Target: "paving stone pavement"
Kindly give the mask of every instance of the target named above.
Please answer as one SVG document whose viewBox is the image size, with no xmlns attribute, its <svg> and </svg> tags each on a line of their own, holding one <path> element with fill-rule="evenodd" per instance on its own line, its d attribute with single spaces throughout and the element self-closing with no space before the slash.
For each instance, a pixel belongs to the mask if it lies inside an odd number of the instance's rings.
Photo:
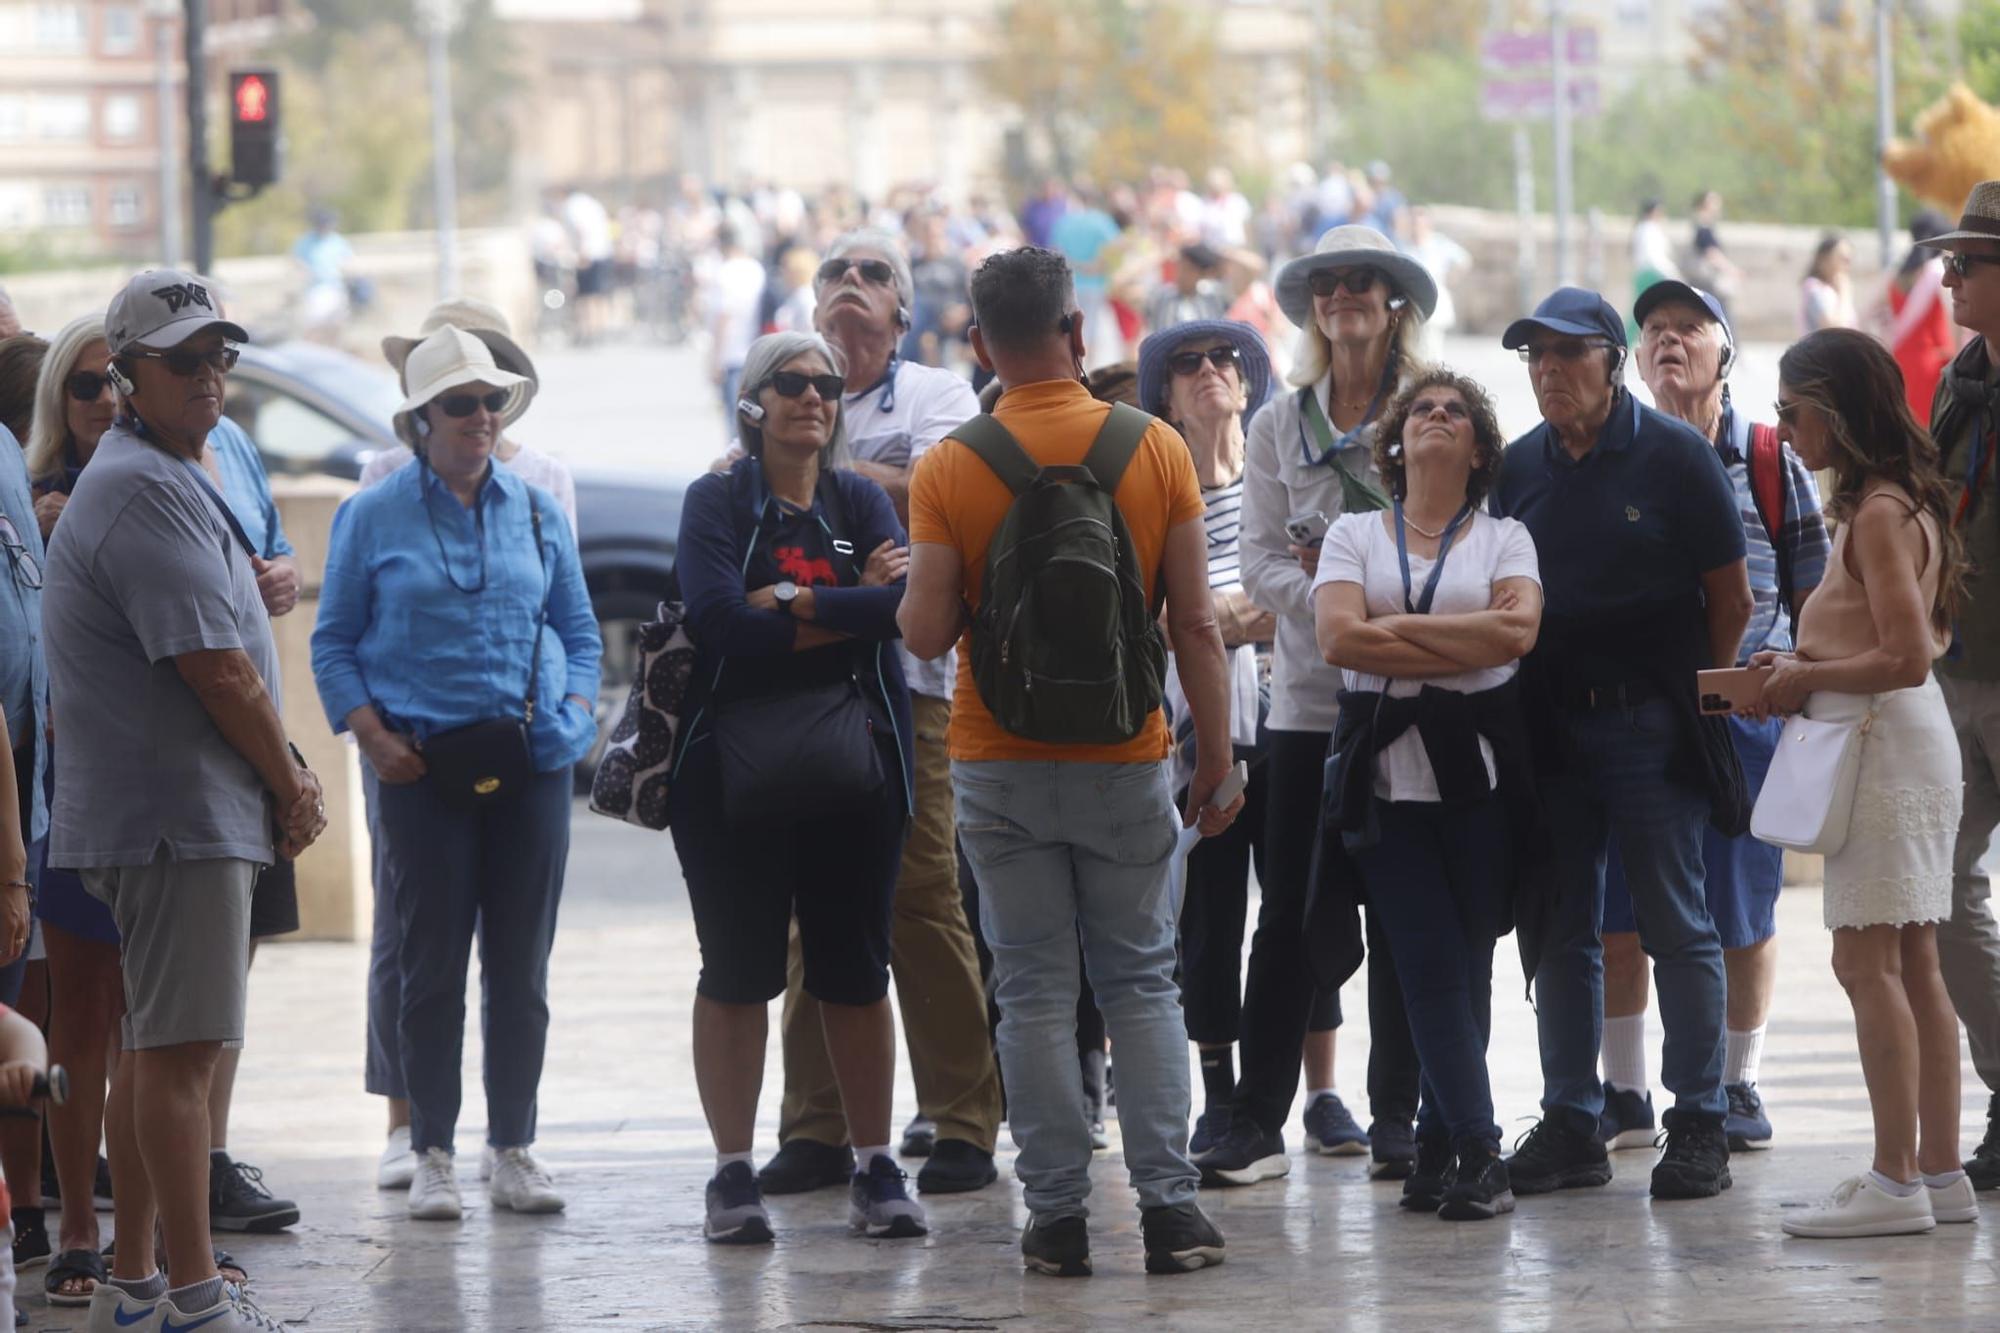
<svg viewBox="0 0 2000 1333">
<path fill-rule="evenodd" d="M 265 949 L 252 976 L 251 1033 L 238 1094 L 234 1149 L 303 1207 L 304 1221 L 285 1236 L 223 1240 L 253 1271 L 257 1296 L 272 1315 L 309 1330 L 894 1330 L 1245 1329 L 1984 1328 L 2000 1328 L 2000 1196 L 1988 1195 L 1982 1223 L 1889 1240 L 1802 1241 L 1781 1236 L 1782 1209 L 1817 1198 L 1867 1162 L 1869 1124 L 1846 1001 L 1831 978 L 1816 889 L 1788 889 L 1780 904 L 1781 982 L 1761 1079 L 1778 1134 L 1775 1150 L 1732 1159 L 1735 1187 L 1717 1201 L 1653 1204 L 1645 1193 L 1651 1152 L 1620 1152 L 1610 1187 L 1523 1200 L 1511 1219 L 1452 1225 L 1397 1209 L 1398 1186 L 1368 1182 L 1363 1159 L 1307 1157 L 1292 1126 L 1293 1172 L 1282 1182 L 1202 1198 L 1229 1239 L 1223 1268 L 1168 1279 L 1143 1276 L 1134 1201 L 1114 1144 L 1094 1168 L 1093 1280 L 1028 1278 L 1017 1261 L 1022 1213 L 1003 1130 L 1002 1183 L 977 1193 L 926 1201 L 935 1231 L 920 1242 L 864 1242 L 848 1235 L 840 1191 L 771 1201 L 779 1242 L 757 1249 L 711 1248 L 700 1239 L 701 1190 L 713 1160 L 689 1065 L 689 1017 L 697 951 L 669 841 L 589 816 L 579 804 L 568 901 L 552 971 L 553 1025 L 541 1113 L 541 1147 L 570 1203 L 559 1218 L 525 1218 L 494 1210 L 478 1189 L 477 1038 L 469 1041 L 460 1173 L 474 1211 L 462 1225 L 415 1222 L 371 1181 L 382 1132 L 381 1103 L 360 1093 L 365 948 L 302 943 Z M 1539 1083 L 1533 1026 L 1511 937 L 1497 964 L 1492 1064 L 1501 1119 L 1511 1137 L 1534 1112 Z M 1359 1101 L 1366 1055 L 1365 994 L 1349 995 L 1339 1066 L 1344 1090 Z M 33 1273 L 23 1303 L 35 1329 L 82 1329 L 83 1315 L 49 1311 Z M 779 1070 L 770 1042 L 760 1154 L 773 1148 Z M 1985 1093 L 1965 1065 L 1965 1144 L 1982 1130 Z M 907 1068 L 899 1070 L 898 1116 L 913 1113 Z"/>
</svg>

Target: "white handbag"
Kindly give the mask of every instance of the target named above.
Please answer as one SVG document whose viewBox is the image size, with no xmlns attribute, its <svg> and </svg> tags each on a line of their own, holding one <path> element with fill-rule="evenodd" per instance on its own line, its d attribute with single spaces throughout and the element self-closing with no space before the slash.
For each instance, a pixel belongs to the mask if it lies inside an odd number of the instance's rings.
<svg viewBox="0 0 2000 1333">
<path fill-rule="evenodd" d="M 1760 841 L 1799 852 L 1832 855 L 1841 850 L 1847 840 L 1858 780 L 1862 744 L 1877 715 L 1872 703 L 1867 715 L 1856 721 L 1816 721 L 1801 714 L 1788 719 L 1753 811 L 1750 832 Z"/>
</svg>

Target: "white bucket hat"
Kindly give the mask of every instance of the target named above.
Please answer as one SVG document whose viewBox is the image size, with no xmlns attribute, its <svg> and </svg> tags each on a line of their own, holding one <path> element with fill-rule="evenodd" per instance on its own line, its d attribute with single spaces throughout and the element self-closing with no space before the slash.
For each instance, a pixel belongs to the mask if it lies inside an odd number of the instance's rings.
<svg viewBox="0 0 2000 1333">
<path fill-rule="evenodd" d="M 413 423 L 425 405 L 454 388 L 478 382 L 509 391 L 508 400 L 499 413 L 502 428 L 512 424 L 527 410 L 537 388 L 535 379 L 500 368 L 489 345 L 474 334 L 447 324 L 410 349 L 402 369 L 409 396 L 395 412 L 394 423 L 398 436 L 414 448 L 420 439 Z"/>
<path fill-rule="evenodd" d="M 1304 329 L 1312 322 L 1313 300 L 1308 284 L 1312 274 L 1322 269 L 1372 267 L 1383 271 L 1397 294 L 1409 300 L 1424 319 L 1430 318 L 1436 308 L 1438 292 L 1433 276 L 1421 262 L 1397 249 L 1393 242 L 1376 228 L 1358 224 L 1333 227 L 1321 235 L 1313 252 L 1289 261 L 1278 273 L 1274 291 L 1281 310 L 1294 325 Z"/>
</svg>

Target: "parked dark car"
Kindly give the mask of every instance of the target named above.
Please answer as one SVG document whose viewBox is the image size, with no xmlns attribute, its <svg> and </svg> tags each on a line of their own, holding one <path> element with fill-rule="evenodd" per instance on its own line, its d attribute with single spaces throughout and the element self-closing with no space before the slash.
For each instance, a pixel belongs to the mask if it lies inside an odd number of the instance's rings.
<svg viewBox="0 0 2000 1333">
<path fill-rule="evenodd" d="M 270 346 L 246 345 L 229 380 L 226 410 L 255 441 L 271 476 L 325 475 L 356 481 L 374 452 L 399 447 L 390 420 L 403 395 L 387 368 L 317 344 L 295 342 Z M 587 781 L 598 760 L 604 736 L 624 702 L 636 664 L 638 627 L 652 618 L 659 603 L 675 596 L 674 557 L 683 494 L 690 478 L 574 466 L 579 552 L 605 646 L 603 681 L 598 702 L 599 742 L 579 765 L 579 778 Z"/>
</svg>

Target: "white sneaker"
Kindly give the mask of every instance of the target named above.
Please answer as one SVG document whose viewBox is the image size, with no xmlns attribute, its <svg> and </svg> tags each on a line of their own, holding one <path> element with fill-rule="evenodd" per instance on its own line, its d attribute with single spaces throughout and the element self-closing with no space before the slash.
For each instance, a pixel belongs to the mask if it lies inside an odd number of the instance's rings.
<svg viewBox="0 0 2000 1333">
<path fill-rule="evenodd" d="M 377 1185 L 380 1190 L 408 1190 L 416 1174 L 416 1159 L 412 1149 L 410 1127 L 402 1126 L 389 1130 L 387 1141 L 378 1161 Z"/>
<path fill-rule="evenodd" d="M 220 1333 L 229 1330 L 247 1330 L 253 1333 L 287 1333 L 280 1322 L 260 1309 L 240 1286 L 225 1282 L 222 1299 L 212 1306 L 193 1311 L 181 1311 L 168 1299 L 163 1298 L 154 1310 L 160 1333 L 176 1333 L 180 1330 L 192 1330 L 198 1327 Z M 130 1327 L 120 1333 L 129 1333 Z"/>
<path fill-rule="evenodd" d="M 494 1205 L 522 1213 L 550 1213 L 560 1211 L 565 1207 L 565 1200 L 554 1188 L 549 1174 L 534 1157 L 527 1146 L 492 1150 L 495 1164 L 488 1193 Z"/>
<path fill-rule="evenodd" d="M 164 1295 L 148 1300 L 131 1296 L 107 1281 L 96 1284 L 89 1303 L 88 1333 L 157 1333 L 159 1311 L 165 1307 Z"/>
<path fill-rule="evenodd" d="M 432 1148 L 424 1152 L 418 1161 L 415 1177 L 411 1184 L 408 1207 L 411 1218 L 423 1220 L 460 1220 L 463 1215 L 463 1206 L 452 1155 L 444 1149 Z"/>
<path fill-rule="evenodd" d="M 1784 1233 L 1809 1238 L 1843 1238 L 1922 1233 L 1932 1231 L 1936 1225 L 1928 1190 L 1920 1188 L 1907 1198 L 1886 1193 L 1870 1175 L 1865 1173 L 1842 1182 L 1825 1202 L 1786 1218 L 1781 1223 Z"/>
<path fill-rule="evenodd" d="M 1979 1210 L 1973 1185 L 1969 1177 L 1961 1172 L 1957 1179 L 1950 1184 L 1940 1188 L 1927 1187 L 1932 1214 L 1938 1223 L 1972 1223 L 1978 1220 Z"/>
</svg>

